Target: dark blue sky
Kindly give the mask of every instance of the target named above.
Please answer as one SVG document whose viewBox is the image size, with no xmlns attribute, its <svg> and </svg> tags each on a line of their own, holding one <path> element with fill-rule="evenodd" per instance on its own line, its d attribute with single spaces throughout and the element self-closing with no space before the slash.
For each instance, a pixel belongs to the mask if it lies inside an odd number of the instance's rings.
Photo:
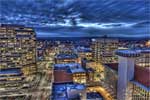
<svg viewBox="0 0 150 100">
<path fill-rule="evenodd" d="M 149 36 L 149 30 L 148 28 L 150 24 L 149 20 L 150 16 L 150 0 L 0 0 L 0 13 L 1 11 L 0 18 L 0 22 L 2 23 L 19 24 L 23 24 L 27 26 L 40 27 L 51 27 L 49 28 L 39 28 L 41 29 L 36 28 L 37 30 L 37 34 L 40 36 L 72 36 L 69 34 L 77 34 L 78 32 L 78 36 L 95 36 L 105 34 L 115 34 L 127 36 Z M 57 26 L 58 31 L 53 29 L 56 29 Z M 76 27 L 73 29 L 72 31 L 72 27 Z"/>
</svg>

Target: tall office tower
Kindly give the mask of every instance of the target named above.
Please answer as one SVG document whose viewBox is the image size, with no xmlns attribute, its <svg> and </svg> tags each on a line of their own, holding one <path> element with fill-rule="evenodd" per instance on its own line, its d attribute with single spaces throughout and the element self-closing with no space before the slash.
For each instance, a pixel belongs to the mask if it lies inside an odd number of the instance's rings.
<svg viewBox="0 0 150 100">
<path fill-rule="evenodd" d="M 102 38 L 101 39 L 97 39 L 93 41 L 93 52 L 95 61 L 101 63 L 105 63 L 103 64 L 108 63 L 116 63 L 117 61 L 117 56 L 115 54 L 115 50 L 119 49 L 118 48 L 118 40 L 114 39 Z"/>
<path fill-rule="evenodd" d="M 27 76 L 32 74 L 36 72 L 36 39 L 34 30 L 31 28 L 22 26 L 8 25 L 2 24 L 0 27 L 0 69 L 5 69 L 20 68 L 23 73 L 24 76 Z"/>
</svg>

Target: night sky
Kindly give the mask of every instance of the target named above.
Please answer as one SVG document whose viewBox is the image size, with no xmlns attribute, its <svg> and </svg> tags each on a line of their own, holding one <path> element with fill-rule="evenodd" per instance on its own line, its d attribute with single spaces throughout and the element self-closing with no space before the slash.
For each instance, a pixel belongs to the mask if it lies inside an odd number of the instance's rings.
<svg viewBox="0 0 150 100">
<path fill-rule="evenodd" d="M 150 0 L 0 0 L 0 23 L 17 24 L 22 24 L 26 26 L 28 26 L 35 27 L 36 31 L 38 37 L 80 37 L 85 36 L 83 37 L 99 36 L 106 35 L 116 37 L 150 37 Z"/>
</svg>

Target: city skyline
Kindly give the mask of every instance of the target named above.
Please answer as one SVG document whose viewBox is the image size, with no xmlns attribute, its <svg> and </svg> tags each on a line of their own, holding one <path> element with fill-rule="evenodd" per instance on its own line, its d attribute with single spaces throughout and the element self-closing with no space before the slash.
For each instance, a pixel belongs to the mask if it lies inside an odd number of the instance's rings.
<svg viewBox="0 0 150 100">
<path fill-rule="evenodd" d="M 150 100 L 150 24 L 150 0 L 0 0 L 0 100 Z"/>
</svg>

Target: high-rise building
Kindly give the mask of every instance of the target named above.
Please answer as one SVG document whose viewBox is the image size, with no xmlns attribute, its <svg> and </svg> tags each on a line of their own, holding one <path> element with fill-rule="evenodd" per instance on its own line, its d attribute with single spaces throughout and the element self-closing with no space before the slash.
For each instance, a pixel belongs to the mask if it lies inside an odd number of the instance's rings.
<svg viewBox="0 0 150 100">
<path fill-rule="evenodd" d="M 32 74 L 36 72 L 36 40 L 35 33 L 33 29 L 28 27 L 13 25 L 8 25 L 2 24 L 0 27 L 0 69 L 15 68 L 20 68 L 23 73 L 24 77 L 25 76 Z"/>
<path fill-rule="evenodd" d="M 103 64 L 108 63 L 116 63 L 117 61 L 117 56 L 115 54 L 115 50 L 119 49 L 118 48 L 118 40 L 114 39 L 102 38 L 101 39 L 97 39 L 93 41 L 93 48 L 94 60 L 99 63 L 105 63 Z"/>
<path fill-rule="evenodd" d="M 149 100 L 150 96 L 150 77 L 149 79 L 150 73 L 150 69 L 149 71 L 150 65 L 147 65 L 147 62 L 145 62 L 146 67 L 141 66 L 136 64 L 136 59 L 143 58 L 143 53 L 148 54 L 146 53 L 150 53 L 150 50 L 148 49 L 146 50 L 120 50 L 116 53 L 119 57 L 118 75 L 117 95 L 117 99 L 120 100 Z"/>
</svg>

